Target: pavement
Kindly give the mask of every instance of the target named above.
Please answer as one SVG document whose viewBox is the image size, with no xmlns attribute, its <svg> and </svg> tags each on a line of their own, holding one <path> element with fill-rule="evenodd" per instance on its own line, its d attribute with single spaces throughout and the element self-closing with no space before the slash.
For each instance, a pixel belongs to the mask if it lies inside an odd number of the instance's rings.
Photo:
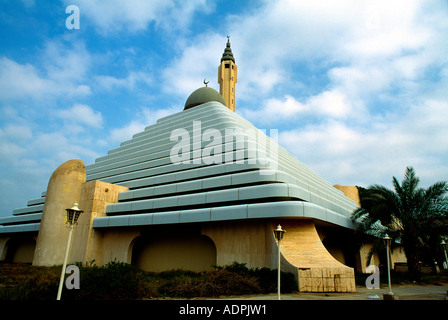
<svg viewBox="0 0 448 320">
<path fill-rule="evenodd" d="M 357 291 L 353 293 L 307 293 L 303 292 L 284 294 L 281 295 L 281 300 L 383 300 L 383 294 L 387 294 L 389 290 L 387 286 L 381 286 L 380 289 L 368 289 L 362 286 L 357 286 Z M 395 297 L 399 300 L 448 300 L 448 283 L 442 283 L 439 285 L 416 285 L 418 284 L 400 285 L 392 286 L 392 291 Z M 230 300 L 277 300 L 277 294 L 268 294 L 266 295 L 252 295 L 229 297 L 223 297 L 223 299 Z"/>
</svg>

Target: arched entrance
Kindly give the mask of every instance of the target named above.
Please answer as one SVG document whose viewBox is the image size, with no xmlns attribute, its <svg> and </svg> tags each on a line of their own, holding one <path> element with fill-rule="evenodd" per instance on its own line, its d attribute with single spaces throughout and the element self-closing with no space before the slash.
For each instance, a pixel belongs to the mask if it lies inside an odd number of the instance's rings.
<svg viewBox="0 0 448 320">
<path fill-rule="evenodd" d="M 356 267 L 356 252 L 359 251 L 354 244 L 353 237 L 353 232 L 349 230 L 340 230 L 335 228 L 329 227 L 317 226 L 316 228 L 318 232 L 323 245 L 330 254 L 337 260 L 341 263 L 347 266 L 354 268 Z"/>
<path fill-rule="evenodd" d="M 11 238 L 6 244 L 6 249 L 5 262 L 12 263 L 32 263 L 33 261 L 35 248 L 36 246 L 36 242 L 34 238 Z"/>
<path fill-rule="evenodd" d="M 171 235 L 165 238 L 143 237 L 137 238 L 133 247 L 132 254 L 132 264 L 143 270 L 153 272 L 158 272 L 176 269 L 188 270 L 198 272 L 209 270 L 214 265 L 216 265 L 216 248 L 212 240 L 208 236 L 193 234 L 181 234 L 179 235 Z"/>
</svg>

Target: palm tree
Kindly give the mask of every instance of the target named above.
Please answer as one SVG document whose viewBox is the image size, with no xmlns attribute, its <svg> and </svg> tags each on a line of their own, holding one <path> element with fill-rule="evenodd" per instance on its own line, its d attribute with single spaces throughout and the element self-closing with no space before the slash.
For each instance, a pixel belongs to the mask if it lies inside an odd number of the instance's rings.
<svg viewBox="0 0 448 320">
<path fill-rule="evenodd" d="M 446 236 L 448 232 L 447 220 L 448 216 L 448 199 L 446 195 L 448 188 L 448 182 L 437 182 L 426 189 L 418 187 L 419 180 L 412 167 L 407 167 L 404 179 L 401 183 L 393 176 L 393 183 L 394 191 L 380 185 L 373 185 L 366 189 L 360 188 L 360 207 L 353 212 L 351 219 L 358 224 L 356 234 L 365 242 L 374 239 L 374 245 L 370 253 L 370 257 L 381 245 L 383 237 L 387 234 L 392 238 L 392 243 L 399 243 L 403 248 L 407 259 L 409 274 L 412 279 L 417 280 L 421 277 L 419 262 L 432 249 L 431 244 L 440 243 L 441 237 Z"/>
</svg>

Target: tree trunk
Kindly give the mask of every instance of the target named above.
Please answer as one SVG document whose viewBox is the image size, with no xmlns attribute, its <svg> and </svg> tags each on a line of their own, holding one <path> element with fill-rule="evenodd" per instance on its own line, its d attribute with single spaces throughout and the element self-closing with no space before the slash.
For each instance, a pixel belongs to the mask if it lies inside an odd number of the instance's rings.
<svg viewBox="0 0 448 320">
<path fill-rule="evenodd" d="M 421 278 L 421 272 L 420 267 L 419 260 L 414 257 L 408 258 L 407 256 L 408 266 L 408 271 L 410 279 L 417 281 L 419 281 Z"/>
<path fill-rule="evenodd" d="M 403 244 L 404 251 L 406 256 L 408 268 L 408 274 L 411 280 L 417 281 L 421 279 L 421 274 L 419 260 L 418 254 L 416 248 L 416 244 L 411 241 L 410 242 L 410 243 L 406 241 Z"/>
</svg>

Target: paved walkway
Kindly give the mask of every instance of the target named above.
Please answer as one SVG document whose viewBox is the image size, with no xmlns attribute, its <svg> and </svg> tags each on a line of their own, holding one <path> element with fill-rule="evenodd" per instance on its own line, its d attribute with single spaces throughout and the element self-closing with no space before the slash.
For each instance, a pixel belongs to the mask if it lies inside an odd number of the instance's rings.
<svg viewBox="0 0 448 320">
<path fill-rule="evenodd" d="M 281 297 L 282 300 L 383 300 L 383 294 L 388 292 L 388 287 L 386 286 L 379 289 L 367 289 L 366 287 L 358 286 L 356 293 L 304 293 L 282 294 Z M 399 300 L 448 300 L 448 283 L 444 283 L 441 285 L 404 285 L 392 286 L 392 291 Z M 267 295 L 256 295 L 232 297 L 227 297 L 222 299 L 237 300 L 277 300 L 277 294 L 269 294 Z"/>
</svg>

